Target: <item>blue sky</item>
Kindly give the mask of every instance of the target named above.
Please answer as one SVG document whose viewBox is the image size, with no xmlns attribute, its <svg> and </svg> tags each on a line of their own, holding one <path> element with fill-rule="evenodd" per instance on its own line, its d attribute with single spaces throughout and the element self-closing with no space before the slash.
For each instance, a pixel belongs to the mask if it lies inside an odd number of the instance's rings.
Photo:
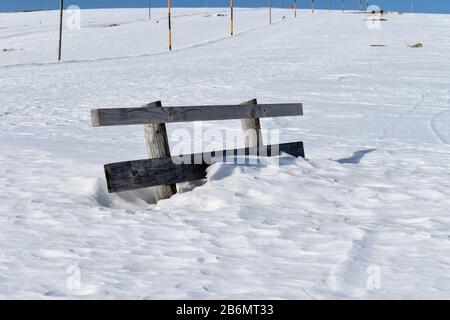
<svg viewBox="0 0 450 320">
<path fill-rule="evenodd" d="M 414 12 L 423 12 L 450 13 L 450 0 L 373 0 L 369 3 L 378 5 L 386 10 L 409 11 L 411 7 L 411 3 L 414 3 Z M 48 8 L 53 9 L 59 7 L 59 0 L 0 0 L 0 11 L 14 11 L 44 9 Z M 128 7 L 143 7 L 147 5 L 148 0 L 64 0 L 67 5 L 75 4 L 83 8 Z M 209 6 L 222 7 L 228 5 L 229 0 L 172 0 L 174 6 L 182 6 L 186 7 L 191 6 L 205 6 L 205 2 Z M 235 0 L 236 6 L 255 7 L 267 6 L 268 0 Z M 359 7 L 359 0 L 345 0 L 346 7 L 352 10 L 354 6 Z M 294 0 L 272 0 L 274 6 L 282 6 L 283 2 L 286 6 Z M 319 8 L 327 8 L 329 0 L 315 0 Z M 154 6 L 166 6 L 167 0 L 152 0 Z M 297 0 L 301 7 L 310 7 L 311 0 Z M 340 0 L 331 0 L 334 8 L 340 8 Z"/>
</svg>

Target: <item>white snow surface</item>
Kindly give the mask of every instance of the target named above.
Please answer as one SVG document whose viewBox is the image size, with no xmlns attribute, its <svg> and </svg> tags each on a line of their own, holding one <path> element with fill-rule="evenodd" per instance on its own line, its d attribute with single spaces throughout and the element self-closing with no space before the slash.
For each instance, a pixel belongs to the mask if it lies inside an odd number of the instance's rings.
<svg viewBox="0 0 450 320">
<path fill-rule="evenodd" d="M 296 20 L 288 10 L 274 9 L 273 24 L 268 24 L 268 9 L 237 9 L 235 37 L 229 37 L 229 16 L 221 17 L 215 13 L 228 13 L 227 9 L 174 9 L 173 13 L 174 51 L 167 51 L 166 9 L 153 9 L 153 21 L 148 22 L 146 9 L 83 10 L 81 31 L 64 30 L 63 62 L 57 63 L 58 11 L 0 14 L 0 298 L 58 299 L 63 298 L 213 299 L 286 298 L 309 299 L 450 298 L 450 15 L 388 14 L 379 31 L 367 29 L 365 14 L 318 11 L 300 11 Z M 264 160 L 260 166 L 212 165 L 205 184 L 180 186 L 182 192 L 155 205 L 151 189 L 108 195 L 102 164 L 147 158 L 142 126 L 91 128 L 90 108 L 137 107 L 159 99 L 164 105 L 235 104 L 256 97 L 259 103 L 304 102 L 304 116 L 262 120 L 263 129 L 279 129 L 281 142 L 304 140 L 307 160 L 286 156 Z M 241 131 L 238 120 L 204 123 L 204 127 Z M 168 124 L 169 134 L 180 127 L 192 131 L 192 124 Z M 421 41 L 423 48 L 407 47 Z"/>
</svg>

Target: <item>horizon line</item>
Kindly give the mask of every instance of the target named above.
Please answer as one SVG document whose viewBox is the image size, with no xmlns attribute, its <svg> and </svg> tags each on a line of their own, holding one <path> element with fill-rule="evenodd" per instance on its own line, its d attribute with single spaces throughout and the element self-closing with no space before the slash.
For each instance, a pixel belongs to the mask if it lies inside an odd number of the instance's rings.
<svg viewBox="0 0 450 320">
<path fill-rule="evenodd" d="M 110 7 L 92 6 L 94 7 L 80 8 L 83 10 L 99 10 L 122 9 L 148 9 L 148 6 L 136 6 L 132 7 L 122 6 Z M 55 11 L 60 9 L 58 8 L 41 8 L 39 9 L 13 10 L 0 10 L 0 13 L 25 13 L 38 12 Z M 420 14 L 441 14 L 446 15 L 450 14 L 450 13 L 446 12 L 432 11 L 417 11 L 389 10 L 383 10 L 387 13 L 397 13 Z M 229 6 L 224 6 L 218 7 L 214 6 L 208 7 L 197 5 L 199 6 L 178 6 L 176 5 L 172 8 L 178 8 L 193 9 L 197 8 L 210 9 L 229 9 Z M 254 7 L 250 6 L 235 6 L 236 9 L 242 8 L 249 9 L 269 9 L 269 7 L 267 6 Z M 330 9 L 326 8 L 316 8 L 315 11 L 343 11 L 339 8 L 334 8 Z M 345 9 L 344 12 L 359 12 L 364 13 L 369 12 L 365 10 L 351 9 Z M 276 6 L 272 6 L 273 9 L 277 9 L 292 10 L 288 7 Z M 152 9 L 156 9 L 167 8 L 167 6 L 152 6 Z M 310 8 L 297 8 L 298 11 L 305 10 L 311 11 Z M 65 8 L 66 11 L 69 6 Z"/>
</svg>

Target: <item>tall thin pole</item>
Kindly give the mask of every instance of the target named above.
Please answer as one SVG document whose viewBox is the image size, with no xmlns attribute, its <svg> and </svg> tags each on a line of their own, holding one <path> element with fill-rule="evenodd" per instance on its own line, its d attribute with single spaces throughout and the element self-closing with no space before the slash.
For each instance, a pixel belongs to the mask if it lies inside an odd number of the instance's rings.
<svg viewBox="0 0 450 320">
<path fill-rule="evenodd" d="M 60 0 L 60 23 L 59 46 L 59 50 L 58 61 L 61 61 L 62 53 L 62 40 L 63 22 L 63 14 L 64 4 L 64 0 Z"/>
<path fill-rule="evenodd" d="M 230 25 L 230 31 L 232 37 L 234 33 L 234 0 L 230 0 L 230 20 L 231 18 Z"/>
<path fill-rule="evenodd" d="M 269 0 L 269 23 L 272 24 L 272 0 Z"/>
<path fill-rule="evenodd" d="M 342 13 L 343 11 L 344 13 L 344 0 L 341 0 Z"/>
<path fill-rule="evenodd" d="M 152 5 L 151 4 L 151 0 L 148 1 L 148 6 L 149 20 L 151 20 L 151 9 Z"/>
<path fill-rule="evenodd" d="M 171 19 L 171 0 L 168 0 L 168 22 L 169 32 L 168 36 L 169 44 L 169 50 L 172 50 L 172 36 Z"/>
<path fill-rule="evenodd" d="M 312 0 L 312 12 L 314 15 L 314 11 L 315 7 L 314 4 L 315 6 L 314 0 Z"/>
<path fill-rule="evenodd" d="M 296 19 L 297 15 L 297 0 L 294 0 L 294 16 Z"/>
</svg>

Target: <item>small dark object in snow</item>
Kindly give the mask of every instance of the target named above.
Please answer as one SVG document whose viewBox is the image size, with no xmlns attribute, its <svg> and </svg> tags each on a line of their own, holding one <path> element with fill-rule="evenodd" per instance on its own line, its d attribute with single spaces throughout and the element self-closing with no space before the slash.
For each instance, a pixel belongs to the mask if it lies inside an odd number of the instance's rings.
<svg viewBox="0 0 450 320">
<path fill-rule="evenodd" d="M 380 44 L 372 44 L 371 47 L 386 47 L 386 45 Z"/>
<path fill-rule="evenodd" d="M 108 25 L 108 27 L 117 27 L 120 25 L 118 24 L 112 24 Z"/>
<path fill-rule="evenodd" d="M 417 43 L 415 44 L 409 45 L 410 48 L 422 48 L 423 46 L 423 44 L 421 43 Z"/>
</svg>

